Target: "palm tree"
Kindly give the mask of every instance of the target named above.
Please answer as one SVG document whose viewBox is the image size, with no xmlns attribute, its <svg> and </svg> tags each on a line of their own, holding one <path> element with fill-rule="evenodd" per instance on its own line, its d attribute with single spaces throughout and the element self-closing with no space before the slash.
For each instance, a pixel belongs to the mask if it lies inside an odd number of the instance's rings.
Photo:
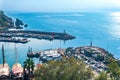
<svg viewBox="0 0 120 80">
<path fill-rule="evenodd" d="M 24 60 L 24 67 L 25 75 L 28 76 L 29 79 L 27 80 L 29 80 L 31 76 L 33 76 L 34 67 L 35 67 L 33 59 L 29 58 L 28 59 L 27 58 L 25 62 Z"/>
</svg>

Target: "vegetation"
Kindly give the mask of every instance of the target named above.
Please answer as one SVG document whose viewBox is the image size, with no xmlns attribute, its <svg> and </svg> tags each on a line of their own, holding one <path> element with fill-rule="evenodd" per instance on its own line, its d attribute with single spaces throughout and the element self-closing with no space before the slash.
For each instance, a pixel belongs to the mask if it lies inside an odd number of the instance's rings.
<svg viewBox="0 0 120 80">
<path fill-rule="evenodd" d="M 107 52 L 106 55 L 109 57 L 114 58 L 114 55 L 111 53 Z"/>
<path fill-rule="evenodd" d="M 108 68 L 107 73 L 105 72 L 100 73 L 98 77 L 97 76 L 95 80 L 120 80 L 120 68 L 118 64 L 115 60 L 111 60 L 109 64 L 108 63 Z"/>
<path fill-rule="evenodd" d="M 101 74 L 94 80 L 107 80 L 108 76 L 107 78 L 107 73 L 103 72 L 99 73 Z"/>
<path fill-rule="evenodd" d="M 74 57 L 75 51 L 74 53 L 74 48 L 72 47 L 68 47 L 65 52 L 65 54 L 64 52 L 65 56 L 70 57 Z"/>
<path fill-rule="evenodd" d="M 5 15 L 3 11 L 0 11 L 0 28 L 1 28 L 14 27 L 14 21 L 12 20 L 13 19 Z"/>
<path fill-rule="evenodd" d="M 68 58 L 70 59 L 66 58 L 61 59 L 63 60 L 57 61 L 49 61 L 48 63 L 44 64 L 38 69 L 35 71 L 35 80 L 87 80 L 92 78 L 92 73 L 90 68 L 87 68 L 85 64 L 81 61 L 77 60 L 73 58 Z"/>
<path fill-rule="evenodd" d="M 5 15 L 3 11 L 0 10 L 0 29 L 8 29 L 12 27 L 13 28 L 14 27 L 17 29 L 22 29 L 23 27 L 27 27 L 28 25 L 23 23 L 20 19 L 17 18 L 15 22 L 13 21 L 12 18 L 9 17 Z M 14 22 L 15 23 L 15 27 L 14 24 Z"/>
<path fill-rule="evenodd" d="M 113 60 L 112 59 L 110 64 L 108 64 L 108 73 L 110 74 L 110 78 L 113 80 L 120 80 L 120 68 L 117 62 Z"/>
<path fill-rule="evenodd" d="M 25 62 L 24 63 L 24 73 L 25 75 L 24 76 L 25 80 L 29 80 L 32 76 L 33 78 L 33 73 L 35 65 L 34 64 L 33 60 L 30 58 L 28 60 L 27 58 Z"/>
</svg>

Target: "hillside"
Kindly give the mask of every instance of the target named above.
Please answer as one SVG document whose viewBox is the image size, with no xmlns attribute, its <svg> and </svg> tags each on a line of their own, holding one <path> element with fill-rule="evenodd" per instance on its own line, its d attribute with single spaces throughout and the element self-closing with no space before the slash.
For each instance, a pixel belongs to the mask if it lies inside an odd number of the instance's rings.
<svg viewBox="0 0 120 80">
<path fill-rule="evenodd" d="M 0 29 L 4 29 L 14 27 L 14 21 L 12 20 L 13 19 L 5 15 L 3 11 L 0 10 Z"/>
<path fill-rule="evenodd" d="M 99 73 L 103 71 L 106 71 L 107 70 L 107 66 L 110 62 L 110 59 L 116 60 L 111 53 L 110 53 L 104 49 L 99 47 L 93 46 L 82 46 L 84 47 L 79 47 L 75 48 L 71 47 L 67 48 L 65 52 L 65 56 L 70 57 L 72 56 L 83 61 L 83 62 L 91 67 L 91 70 L 92 68 L 95 72 Z"/>
<path fill-rule="evenodd" d="M 4 13 L 1 9 L 0 12 L 0 29 L 4 30 L 2 29 L 6 30 L 11 28 L 22 29 L 24 28 L 22 27 L 28 27 L 28 25 L 23 23 L 24 22 L 19 19 L 17 17 L 15 21 L 13 21 L 13 19 L 4 14 Z"/>
</svg>

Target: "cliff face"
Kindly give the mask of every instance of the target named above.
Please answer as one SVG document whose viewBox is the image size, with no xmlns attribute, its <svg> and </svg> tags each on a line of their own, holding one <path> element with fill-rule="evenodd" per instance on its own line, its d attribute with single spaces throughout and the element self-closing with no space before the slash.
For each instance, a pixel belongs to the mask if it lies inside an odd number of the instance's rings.
<svg viewBox="0 0 120 80">
<path fill-rule="evenodd" d="M 2 29 L 14 27 L 14 21 L 12 20 L 13 19 L 5 15 L 3 11 L 0 10 L 0 29 Z"/>
</svg>

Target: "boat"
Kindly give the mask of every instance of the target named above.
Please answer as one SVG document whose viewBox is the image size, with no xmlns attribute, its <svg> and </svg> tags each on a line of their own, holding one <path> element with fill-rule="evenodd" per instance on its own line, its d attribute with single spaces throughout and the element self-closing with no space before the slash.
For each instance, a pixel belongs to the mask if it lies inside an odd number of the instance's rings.
<svg viewBox="0 0 120 80">
<path fill-rule="evenodd" d="M 33 57 L 37 58 L 41 55 L 38 53 L 33 52 L 31 53 L 27 53 L 27 57 L 30 58 L 35 58 Z"/>
<path fill-rule="evenodd" d="M 10 71 L 10 67 L 9 66 L 5 61 L 4 49 L 4 45 L 2 45 L 2 54 L 3 60 L 3 64 L 0 64 L 0 80 L 9 80 L 10 78 L 10 74 L 9 76 Z"/>
<path fill-rule="evenodd" d="M 15 63 L 12 67 L 12 78 L 13 80 L 17 80 L 20 79 L 18 80 L 23 80 L 23 68 L 21 64 L 17 62 L 18 63 Z"/>
<path fill-rule="evenodd" d="M 41 53 L 40 56 L 41 61 L 43 61 L 43 63 L 51 60 L 60 60 L 62 57 L 58 52 L 55 48 L 55 50 L 51 49 L 50 50 L 46 50 L 39 53 Z"/>
<path fill-rule="evenodd" d="M 24 44 L 28 42 L 30 41 L 26 39 L 24 39 L 26 38 L 22 39 L 11 38 L 5 37 L 0 37 L 0 42 L 7 42 L 20 43 Z"/>
<path fill-rule="evenodd" d="M 27 57 L 30 58 L 35 58 L 33 57 L 38 58 L 39 58 L 40 54 L 35 52 L 32 52 L 32 48 L 29 47 L 28 50 Z"/>
<path fill-rule="evenodd" d="M 15 46 L 15 52 L 16 58 L 16 62 L 12 67 L 12 80 L 23 80 L 23 68 L 21 64 L 19 63 L 18 63 L 17 59 L 17 55 L 16 44 Z"/>
</svg>

